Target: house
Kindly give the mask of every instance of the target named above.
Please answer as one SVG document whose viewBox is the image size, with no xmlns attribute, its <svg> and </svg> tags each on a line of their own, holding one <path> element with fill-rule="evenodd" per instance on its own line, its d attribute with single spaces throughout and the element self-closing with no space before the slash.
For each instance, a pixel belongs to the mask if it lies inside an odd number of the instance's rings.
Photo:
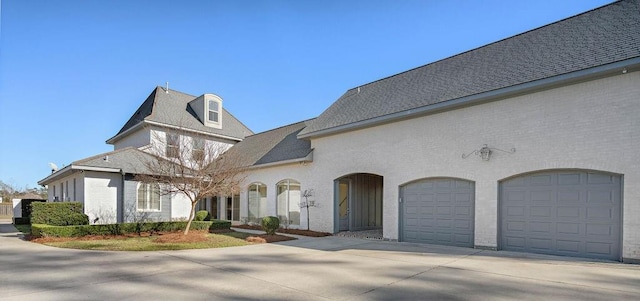
<svg viewBox="0 0 640 301">
<path fill-rule="evenodd" d="M 499 250 L 517 251 L 633 262 L 640 262 L 640 166 L 640 6 L 637 0 L 623 0 L 466 52 L 348 90 L 316 118 L 254 134 L 223 110 L 221 128 L 206 122 L 212 115 L 206 94 L 200 98 L 157 88 L 119 133 L 107 141 L 115 146 L 114 152 L 67 166 L 39 182 L 59 189 L 49 189 L 51 198 L 68 199 L 67 181 L 79 176 L 79 200 L 97 199 L 91 189 L 110 190 L 109 205 L 115 208 L 117 203 L 143 194 L 133 178 L 127 189 L 127 175 L 146 172 L 127 166 L 127 155 L 150 153 L 150 145 L 161 145 L 169 156 L 178 138 L 163 138 L 163 129 L 181 124 L 150 113 L 161 107 L 158 100 L 171 97 L 182 98 L 182 115 L 215 141 L 230 146 L 229 154 L 242 154 L 247 170 L 245 184 L 239 195 L 215 197 L 200 203 L 200 208 L 211 211 L 215 217 L 240 222 L 252 222 L 269 215 L 280 216 L 286 226 L 335 233 L 343 231 L 379 230 L 385 240 Z M 172 218 L 183 216 L 163 199 L 157 204 L 155 208 L 167 206 Z M 83 178 L 81 171 L 88 175 L 113 175 L 95 186 L 94 177 Z M 103 166 L 106 155 L 112 160 L 123 160 L 117 167 Z"/>
<path fill-rule="evenodd" d="M 640 71 L 640 8 L 637 0 L 626 0 L 617 2 L 469 51 L 348 90 L 315 119 L 250 136 L 229 151 L 244 152 L 256 151 L 245 189 L 240 195 L 240 219 L 252 220 L 267 215 L 287 216 L 289 224 L 306 228 L 306 213 L 294 205 L 307 201 L 300 197 L 302 191 L 313 191 L 310 229 L 335 233 L 349 230 L 380 229 L 387 240 L 550 254 L 636 262 L 640 261 L 640 178 Z M 288 153 L 286 145 L 295 145 L 292 157 L 278 157 Z"/>
<path fill-rule="evenodd" d="M 164 194 L 158 185 L 142 183 L 136 176 L 154 173 L 145 162 L 152 160 L 157 160 L 157 156 L 170 159 L 179 156 L 201 156 L 206 148 L 218 148 L 223 152 L 252 132 L 225 109 L 219 96 L 212 94 L 204 94 L 198 97 L 157 86 L 116 135 L 108 139 L 106 143 L 114 145 L 113 151 L 76 161 L 58 170 L 54 170 L 50 175 L 37 183 L 48 186 L 48 201 L 77 201 L 83 203 L 85 212 L 93 223 L 111 223 L 144 219 L 163 220 L 176 220 L 188 218 L 190 211 L 190 201 L 182 194 Z M 207 200 L 201 204 L 212 204 L 222 212 L 227 210 L 226 203 Z M 233 196 L 227 197 L 233 204 Z"/>
</svg>

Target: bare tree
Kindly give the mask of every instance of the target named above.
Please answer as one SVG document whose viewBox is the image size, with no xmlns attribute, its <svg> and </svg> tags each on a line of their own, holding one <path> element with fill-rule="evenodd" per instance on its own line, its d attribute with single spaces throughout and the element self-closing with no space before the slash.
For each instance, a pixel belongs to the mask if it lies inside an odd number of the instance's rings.
<svg viewBox="0 0 640 301">
<path fill-rule="evenodd" d="M 318 207 L 314 200 L 309 200 L 314 194 L 314 193 L 313 189 L 308 189 L 303 192 L 302 196 L 305 198 L 305 202 L 301 202 L 300 204 L 300 208 L 304 208 L 306 209 L 307 217 L 307 230 L 310 230 L 310 215 L 309 208 L 312 207 Z"/>
<path fill-rule="evenodd" d="M 179 128 L 161 131 L 152 130 L 152 143 L 145 151 L 155 156 L 155 160 L 143 160 L 146 171 L 135 178 L 143 183 L 158 183 L 162 194 L 167 195 L 183 195 L 191 202 L 191 208 L 187 225 L 184 234 L 188 234 L 194 216 L 197 203 L 204 198 L 238 193 L 241 185 L 244 180 L 244 172 L 239 154 L 231 155 L 224 154 L 232 144 L 217 141 L 206 135 L 195 133 L 187 129 Z"/>
</svg>

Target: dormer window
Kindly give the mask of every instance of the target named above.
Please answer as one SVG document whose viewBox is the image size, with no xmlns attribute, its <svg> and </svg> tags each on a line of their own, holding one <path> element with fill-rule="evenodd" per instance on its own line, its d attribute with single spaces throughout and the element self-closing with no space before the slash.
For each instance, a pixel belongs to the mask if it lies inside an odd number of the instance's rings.
<svg viewBox="0 0 640 301">
<path fill-rule="evenodd" d="M 219 102 L 218 102 L 214 100 L 209 100 L 208 103 L 208 119 L 210 122 L 219 123 Z"/>
<path fill-rule="evenodd" d="M 222 98 L 216 95 L 212 94 L 204 94 L 200 96 L 189 102 L 189 106 L 190 108 L 200 121 L 205 126 L 213 128 L 222 129 L 223 115 L 223 109 Z"/>
</svg>

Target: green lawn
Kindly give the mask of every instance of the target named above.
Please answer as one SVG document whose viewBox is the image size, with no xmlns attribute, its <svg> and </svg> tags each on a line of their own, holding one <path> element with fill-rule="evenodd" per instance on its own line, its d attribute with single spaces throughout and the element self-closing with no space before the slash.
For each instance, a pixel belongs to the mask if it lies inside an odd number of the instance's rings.
<svg viewBox="0 0 640 301">
<path fill-rule="evenodd" d="M 94 240 L 73 240 L 58 242 L 44 242 L 45 245 L 63 248 L 94 250 L 125 251 L 148 251 L 192 249 L 215 248 L 242 246 L 252 244 L 244 240 L 252 234 L 236 232 L 216 234 L 206 234 L 207 240 L 202 242 L 178 242 L 174 243 L 168 242 L 159 243 L 154 241 L 158 236 L 144 237 L 133 237 L 112 239 Z"/>
</svg>

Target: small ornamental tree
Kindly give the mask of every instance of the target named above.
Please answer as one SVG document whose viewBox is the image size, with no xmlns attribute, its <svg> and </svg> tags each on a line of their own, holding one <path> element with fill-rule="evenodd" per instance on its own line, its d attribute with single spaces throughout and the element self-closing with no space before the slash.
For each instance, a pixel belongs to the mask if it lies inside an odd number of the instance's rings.
<svg viewBox="0 0 640 301">
<path fill-rule="evenodd" d="M 184 234 L 188 234 L 189 229 L 194 218 L 197 203 L 204 198 L 225 195 L 231 195 L 239 192 L 240 186 L 244 179 L 244 169 L 238 154 L 226 154 L 230 144 L 213 141 L 205 135 L 195 134 L 185 128 L 168 130 L 163 133 L 153 132 L 152 143 L 145 152 L 153 154 L 153 159 L 143 159 L 142 162 L 146 170 L 144 174 L 139 174 L 135 179 L 147 183 L 159 183 L 162 195 L 183 195 L 191 202 L 191 208 Z"/>
<path fill-rule="evenodd" d="M 313 189 L 308 189 L 304 191 L 302 195 L 305 199 L 305 201 L 300 203 L 300 208 L 304 208 L 306 209 L 307 221 L 307 230 L 310 230 L 310 215 L 309 208 L 312 207 L 318 207 L 315 202 L 316 201 L 310 200 L 312 201 L 308 200 L 314 195 L 314 193 Z"/>
</svg>

